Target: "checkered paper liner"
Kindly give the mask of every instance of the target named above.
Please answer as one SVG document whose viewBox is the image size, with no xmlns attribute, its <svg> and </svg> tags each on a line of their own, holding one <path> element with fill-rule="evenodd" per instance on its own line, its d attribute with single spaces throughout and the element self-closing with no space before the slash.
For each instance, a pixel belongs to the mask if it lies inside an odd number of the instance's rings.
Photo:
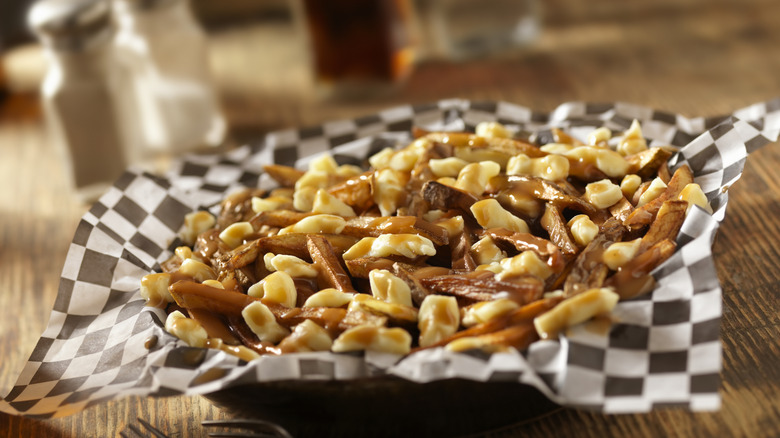
<svg viewBox="0 0 780 438">
<path fill-rule="evenodd" d="M 339 379 L 392 375 L 419 382 L 458 377 L 480 381 L 511 381 L 533 385 L 556 403 L 608 412 L 645 412 L 660 406 L 683 406 L 693 410 L 713 410 L 719 407 L 721 293 L 710 250 L 718 224 L 724 217 L 729 188 L 740 176 L 748 153 L 777 138 L 780 131 L 780 99 L 751 106 L 724 118 L 690 118 L 623 103 L 605 104 L 565 103 L 547 115 L 511 103 L 446 100 L 427 105 L 405 105 L 353 120 L 334 121 L 317 127 L 271 133 L 260 144 L 243 146 L 224 155 L 190 156 L 180 160 L 166 178 L 128 170 L 81 220 L 68 253 L 56 301 L 47 327 L 11 391 L 0 402 L 0 411 L 40 418 L 64 416 L 105 401 L 131 395 L 164 396 L 182 394 L 203 394 L 244 383 L 280 380 Z M 261 165 L 274 162 L 302 167 L 316 154 L 330 151 L 339 163 L 360 163 L 376 151 L 408 141 L 412 125 L 431 130 L 471 131 L 481 121 L 497 121 L 546 141 L 552 127 L 563 127 L 581 139 L 600 125 L 622 132 L 637 118 L 650 145 L 673 145 L 683 147 L 669 160 L 672 168 L 688 162 L 715 211 L 713 217 L 696 207 L 687 218 L 679 235 L 677 253 L 654 272 L 659 284 L 650 295 L 619 303 L 613 313 L 613 324 L 605 329 L 586 323 L 569 330 L 560 340 L 535 342 L 526 352 L 493 354 L 454 353 L 439 349 L 425 350 L 405 358 L 369 352 L 359 354 L 311 353 L 268 356 L 246 363 L 221 351 L 191 348 L 162 330 L 165 315 L 160 309 L 146 308 L 138 290 L 142 276 L 157 270 L 181 242 L 177 236 L 185 214 L 196 209 L 217 209 L 220 199 L 238 187 L 270 185 Z M 160 338 L 150 351 L 143 344 L 152 334 Z"/>
</svg>

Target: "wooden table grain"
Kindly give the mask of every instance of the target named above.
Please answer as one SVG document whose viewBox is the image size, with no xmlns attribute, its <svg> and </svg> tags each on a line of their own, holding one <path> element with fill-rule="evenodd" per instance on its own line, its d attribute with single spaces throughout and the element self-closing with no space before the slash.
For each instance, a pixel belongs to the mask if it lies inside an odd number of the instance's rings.
<svg viewBox="0 0 780 438">
<path fill-rule="evenodd" d="M 256 138 L 267 130 L 314 124 L 331 119 L 360 116 L 394 104 L 428 102 L 451 97 L 510 101 L 545 112 L 571 99 L 598 102 L 625 101 L 692 116 L 716 116 L 780 94 L 780 2 L 765 0 L 741 2 L 695 0 L 643 2 L 553 0 L 545 3 L 545 29 L 534 47 L 487 59 L 455 63 L 439 60 L 424 60 L 393 95 L 359 101 L 326 101 L 313 99 L 302 52 L 290 28 L 275 22 L 213 30 L 211 52 L 218 85 L 236 140 Z M 634 436 L 659 437 L 780 436 L 780 250 L 780 147 L 773 143 L 749 156 L 742 179 L 731 188 L 728 212 L 714 243 L 714 256 L 723 291 L 722 343 L 723 347 L 722 406 L 718 412 L 694 413 L 678 409 L 659 410 L 646 414 L 607 415 L 565 408 L 535 420 L 480 434 L 487 437 L 548 436 L 609 437 Z M 9 390 L 46 324 L 57 292 L 60 272 L 79 218 L 89 207 L 77 202 L 66 182 L 60 162 L 46 138 L 34 96 L 9 96 L 0 105 L 0 356 L 0 389 Z M 96 406 L 69 417 L 42 421 L 0 414 L 0 437 L 114 437 L 128 423 L 141 416 L 174 437 L 203 437 L 199 420 L 225 418 L 225 414 L 199 397 L 142 398 L 132 397 Z M 281 49 L 278 40 L 290 41 Z"/>
</svg>

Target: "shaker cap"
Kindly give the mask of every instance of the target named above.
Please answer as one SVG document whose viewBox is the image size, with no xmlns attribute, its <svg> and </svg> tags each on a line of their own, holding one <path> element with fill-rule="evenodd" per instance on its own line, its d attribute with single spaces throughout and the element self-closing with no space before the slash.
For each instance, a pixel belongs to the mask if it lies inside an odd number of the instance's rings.
<svg viewBox="0 0 780 438">
<path fill-rule="evenodd" d="M 27 16 L 29 26 L 39 37 L 44 43 L 52 45 L 58 48 L 79 45 L 88 39 L 112 27 L 110 4 L 108 0 L 40 0 L 34 3 Z"/>
</svg>

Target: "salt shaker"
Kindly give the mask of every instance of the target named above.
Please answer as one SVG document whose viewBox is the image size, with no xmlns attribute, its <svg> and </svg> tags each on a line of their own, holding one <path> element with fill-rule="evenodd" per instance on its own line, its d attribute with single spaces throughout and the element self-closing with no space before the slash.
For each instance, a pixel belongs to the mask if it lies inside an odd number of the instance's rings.
<svg viewBox="0 0 780 438">
<path fill-rule="evenodd" d="M 41 41 L 49 62 L 48 70 L 41 87 L 42 107 L 51 139 L 58 151 L 80 199 L 85 203 L 98 198 L 123 171 L 128 160 L 125 154 L 127 140 L 124 136 L 117 98 L 124 86 L 112 58 L 111 39 L 113 32 L 109 3 L 104 0 L 41 0 L 34 4 L 28 15 L 28 22 Z"/>
<path fill-rule="evenodd" d="M 209 69 L 206 36 L 194 17 L 187 0 L 114 0 L 114 15 L 119 28 L 113 42 L 119 65 L 129 73 L 138 110 L 140 130 L 147 151 L 156 156 L 174 155 L 222 144 L 226 133 L 226 123 L 213 87 Z"/>
</svg>

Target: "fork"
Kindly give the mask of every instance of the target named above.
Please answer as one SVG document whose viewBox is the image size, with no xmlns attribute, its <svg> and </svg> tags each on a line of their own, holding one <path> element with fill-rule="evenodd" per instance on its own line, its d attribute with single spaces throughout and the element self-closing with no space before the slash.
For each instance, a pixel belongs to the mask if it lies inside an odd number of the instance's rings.
<svg viewBox="0 0 780 438">
<path fill-rule="evenodd" d="M 274 423 L 262 420 L 240 419 L 232 420 L 207 420 L 200 423 L 206 428 L 231 428 L 246 429 L 249 431 L 223 431 L 209 432 L 208 436 L 214 438 L 293 438 L 291 434 L 284 428 Z M 160 430 L 141 418 L 136 418 L 142 427 L 148 431 L 148 434 L 143 431 L 141 427 L 133 424 L 128 424 L 126 429 L 118 434 L 123 438 L 139 437 L 144 438 L 151 436 L 157 438 L 170 438 Z"/>
</svg>

